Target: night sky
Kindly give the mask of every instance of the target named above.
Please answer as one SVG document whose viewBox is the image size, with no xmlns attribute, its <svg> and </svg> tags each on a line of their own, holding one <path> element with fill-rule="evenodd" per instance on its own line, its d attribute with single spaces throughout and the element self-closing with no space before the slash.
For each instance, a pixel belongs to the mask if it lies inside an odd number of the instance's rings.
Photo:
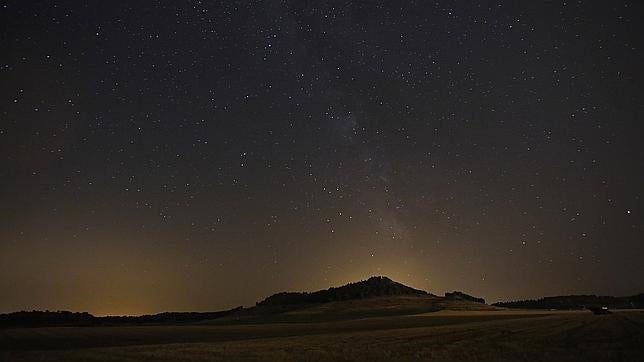
<svg viewBox="0 0 644 362">
<path fill-rule="evenodd" d="M 136 314 L 175 310 L 215 310 L 253 303 L 281 290 L 315 290 L 380 275 L 438 294 L 456 289 L 494 301 L 551 295 L 584 293 L 626 295 L 644 291 L 644 9 L 641 1 L 308 1 L 0 1 L 0 312 L 37 309 L 87 311 L 97 314 Z"/>
</svg>

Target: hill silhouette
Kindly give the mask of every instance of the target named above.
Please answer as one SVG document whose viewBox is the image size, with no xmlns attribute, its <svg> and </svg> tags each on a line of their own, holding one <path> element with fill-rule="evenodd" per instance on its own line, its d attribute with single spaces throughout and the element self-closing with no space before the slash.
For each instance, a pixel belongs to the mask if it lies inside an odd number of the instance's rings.
<svg viewBox="0 0 644 362">
<path fill-rule="evenodd" d="M 426 291 L 415 289 L 394 281 L 384 276 L 375 276 L 366 280 L 347 284 L 340 287 L 334 287 L 324 290 L 309 293 L 305 292 L 283 292 L 272 295 L 262 301 L 257 303 L 257 306 L 265 306 L 288 305 L 304 304 L 323 303 L 356 299 L 385 296 L 432 295 Z"/>
</svg>

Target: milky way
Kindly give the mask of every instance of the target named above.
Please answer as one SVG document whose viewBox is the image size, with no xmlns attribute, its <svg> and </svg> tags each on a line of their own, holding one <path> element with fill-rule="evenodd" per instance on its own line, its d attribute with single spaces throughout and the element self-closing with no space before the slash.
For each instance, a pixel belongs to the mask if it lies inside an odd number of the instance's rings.
<svg viewBox="0 0 644 362">
<path fill-rule="evenodd" d="M 644 223 L 643 72 L 642 5 L 636 1 L 505 2 L 291 1 L 220 2 L 192 1 L 98 2 L 0 1 L 0 153 L 2 157 L 0 225 L 0 312 L 28 309 L 68 309 L 104 314 L 148 313 L 169 310 L 210 310 L 248 305 L 276 291 L 318 289 L 380 275 L 435 293 L 456 289 L 494 301 L 558 294 L 588 293 L 625 295 L 644 291 Z"/>
</svg>

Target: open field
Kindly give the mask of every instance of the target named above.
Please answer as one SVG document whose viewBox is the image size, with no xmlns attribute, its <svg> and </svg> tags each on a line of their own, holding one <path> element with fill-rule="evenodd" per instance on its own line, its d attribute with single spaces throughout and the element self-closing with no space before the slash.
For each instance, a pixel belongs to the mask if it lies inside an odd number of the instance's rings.
<svg viewBox="0 0 644 362">
<path fill-rule="evenodd" d="M 0 329 L 0 361 L 137 361 L 141 360 L 180 361 L 235 360 L 382 360 L 493 361 L 521 360 L 530 361 L 644 361 L 644 311 L 621 311 L 608 315 L 594 315 L 588 312 L 519 311 L 442 311 L 417 315 L 384 317 L 316 323 L 285 323 L 246 325 L 150 326 L 114 327 L 73 327 Z"/>
</svg>

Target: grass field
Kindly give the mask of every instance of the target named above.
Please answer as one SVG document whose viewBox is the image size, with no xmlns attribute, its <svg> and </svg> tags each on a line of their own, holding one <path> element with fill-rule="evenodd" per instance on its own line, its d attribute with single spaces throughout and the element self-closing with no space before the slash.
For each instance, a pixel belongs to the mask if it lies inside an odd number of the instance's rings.
<svg viewBox="0 0 644 362">
<path fill-rule="evenodd" d="M 513 311 L 443 311 L 416 315 L 383 317 L 315 323 L 267 323 L 251 325 L 233 325 L 98 327 L 72 327 L 5 329 L 0 330 L 0 361 L 207 361 L 211 360 L 234 361 L 238 360 L 301 361 L 351 360 L 360 361 L 406 361 L 421 360 L 444 361 L 644 361 L 644 311 L 621 311 L 608 315 L 594 315 L 587 312 Z"/>
</svg>

